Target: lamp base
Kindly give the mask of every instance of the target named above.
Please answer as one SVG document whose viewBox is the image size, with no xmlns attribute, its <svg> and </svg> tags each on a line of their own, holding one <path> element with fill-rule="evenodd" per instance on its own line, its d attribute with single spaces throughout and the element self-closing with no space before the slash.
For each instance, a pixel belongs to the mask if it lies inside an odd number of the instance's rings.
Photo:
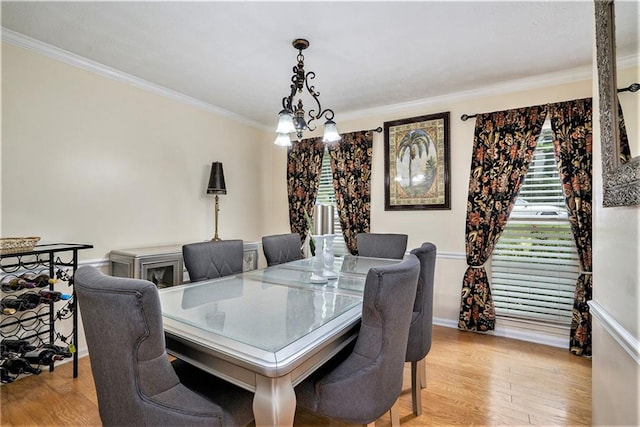
<svg viewBox="0 0 640 427">
<path fill-rule="evenodd" d="M 215 216 L 214 220 L 215 224 L 215 228 L 214 237 L 210 240 L 213 241 L 219 241 L 221 240 L 218 235 L 218 223 L 219 203 L 219 199 L 217 193 L 215 196 L 215 205 L 214 212 Z"/>
</svg>

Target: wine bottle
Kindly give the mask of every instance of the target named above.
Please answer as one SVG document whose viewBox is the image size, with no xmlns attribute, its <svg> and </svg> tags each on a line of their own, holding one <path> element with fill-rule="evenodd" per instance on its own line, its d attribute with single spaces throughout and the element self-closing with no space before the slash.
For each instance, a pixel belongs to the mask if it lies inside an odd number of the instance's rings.
<svg viewBox="0 0 640 427">
<path fill-rule="evenodd" d="M 25 353 L 22 358 L 26 359 L 29 363 L 40 365 L 49 365 L 56 360 L 60 360 L 64 359 L 64 356 L 59 354 L 55 349 L 42 347 Z"/>
<path fill-rule="evenodd" d="M 5 383 L 10 383 L 12 382 L 16 379 L 10 375 L 8 369 L 3 366 L 0 366 L 0 382 Z"/>
<path fill-rule="evenodd" d="M 64 358 L 72 357 L 72 352 L 70 348 L 71 347 L 64 347 L 53 344 L 45 344 L 40 348 L 47 349 L 51 349 L 55 351 L 56 353 Z"/>
<path fill-rule="evenodd" d="M 62 300 L 69 300 L 71 297 L 71 295 L 61 293 L 61 292 L 42 289 L 39 293 L 40 297 L 42 298 L 42 302 L 46 303 L 55 302 Z"/>
<path fill-rule="evenodd" d="M 31 292 L 28 292 L 21 294 L 19 298 L 27 302 L 36 306 L 43 302 L 45 302 L 41 296 L 35 293 Z"/>
<path fill-rule="evenodd" d="M 41 373 L 41 369 L 32 366 L 26 359 L 18 357 L 14 357 L 6 360 L 3 366 L 7 368 L 9 372 L 13 374 L 18 375 L 25 373 L 29 373 L 37 375 Z"/>
<path fill-rule="evenodd" d="M 27 281 L 21 278 L 17 278 L 12 278 L 7 280 L 3 280 L 1 287 L 2 287 L 2 290 L 7 291 L 14 291 L 22 289 L 27 287 L 28 286 Z"/>
<path fill-rule="evenodd" d="M 18 277 L 18 280 L 22 282 L 21 283 L 22 288 L 29 288 L 29 289 L 37 287 L 37 276 L 33 273 L 24 273 Z"/>
<path fill-rule="evenodd" d="M 54 278 L 52 278 L 47 274 L 40 274 L 34 278 L 37 287 L 43 288 L 51 284 L 55 284 L 58 280 Z"/>
<path fill-rule="evenodd" d="M 26 340 L 21 339 L 5 338 L 0 343 L 0 351 L 3 355 L 10 352 L 13 353 L 23 353 L 35 350 L 37 348 L 32 345 Z"/>
<path fill-rule="evenodd" d="M 37 287 L 43 288 L 49 285 L 49 284 L 53 284 L 57 282 L 57 280 L 51 278 L 48 274 L 44 274 L 24 273 L 18 278 L 25 280 L 30 288 Z"/>
<path fill-rule="evenodd" d="M 20 297 L 11 298 L 13 297 L 6 297 L 0 300 L 0 305 L 4 311 L 6 309 L 14 309 L 17 311 L 23 311 L 35 308 L 37 304 Z"/>
</svg>

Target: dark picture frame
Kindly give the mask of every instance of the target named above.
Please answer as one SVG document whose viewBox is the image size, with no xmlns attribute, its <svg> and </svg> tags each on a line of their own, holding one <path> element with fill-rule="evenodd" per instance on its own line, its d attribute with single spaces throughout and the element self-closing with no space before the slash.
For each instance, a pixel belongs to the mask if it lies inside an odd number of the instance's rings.
<svg viewBox="0 0 640 427">
<path fill-rule="evenodd" d="M 439 113 L 386 122 L 384 124 L 385 176 L 385 210 L 441 210 L 450 209 L 450 163 L 449 144 L 450 112 Z"/>
</svg>

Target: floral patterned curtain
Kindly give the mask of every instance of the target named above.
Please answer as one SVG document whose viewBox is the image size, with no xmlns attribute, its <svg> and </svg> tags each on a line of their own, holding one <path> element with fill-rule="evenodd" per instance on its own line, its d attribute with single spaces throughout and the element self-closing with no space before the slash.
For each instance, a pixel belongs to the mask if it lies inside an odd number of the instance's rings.
<svg viewBox="0 0 640 427">
<path fill-rule="evenodd" d="M 551 123 L 554 140 L 554 152 L 560 176 L 570 223 L 580 261 L 581 271 L 576 284 L 570 338 L 570 351 L 576 355 L 590 356 L 592 348 L 591 337 L 591 319 L 587 303 L 592 297 L 592 130 L 592 98 L 586 98 L 554 104 L 550 107 Z"/>
<path fill-rule="evenodd" d="M 306 239 L 308 228 L 305 212 L 312 217 L 318 189 L 320 178 L 324 146 L 321 138 L 309 138 L 294 143 L 288 149 L 287 172 L 287 184 L 289 207 L 289 213 L 291 232 L 300 233 L 302 243 Z"/>
<path fill-rule="evenodd" d="M 338 143 L 329 146 L 328 151 L 331 157 L 331 166 L 333 174 L 333 182 L 336 195 L 336 203 L 346 245 L 351 254 L 357 254 L 356 236 L 359 232 L 370 232 L 370 198 L 372 142 L 373 138 L 372 131 L 359 131 L 340 135 L 343 139 Z"/>
<path fill-rule="evenodd" d="M 463 278 L 460 313 L 458 328 L 471 331 L 489 331 L 495 328 L 495 309 L 491 294 L 489 280 L 484 266 L 505 226 L 518 194 L 521 183 L 525 176 L 534 153 L 546 114 L 545 105 L 491 113 L 479 114 L 476 121 L 467 206 L 466 229 L 466 254 L 468 267 Z"/>
</svg>

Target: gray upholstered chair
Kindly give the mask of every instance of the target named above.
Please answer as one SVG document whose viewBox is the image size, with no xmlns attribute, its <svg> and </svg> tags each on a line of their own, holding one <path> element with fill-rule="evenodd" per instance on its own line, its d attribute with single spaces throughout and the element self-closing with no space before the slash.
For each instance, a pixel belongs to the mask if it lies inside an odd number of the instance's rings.
<svg viewBox="0 0 640 427">
<path fill-rule="evenodd" d="M 243 240 L 224 240 L 222 241 L 211 241 L 186 244 L 182 248 L 184 263 L 189 275 L 191 283 L 203 280 L 216 278 L 234 274 L 242 273 L 243 269 Z"/>
<path fill-rule="evenodd" d="M 183 362 L 177 362 L 174 369 L 166 354 L 160 303 L 156 286 L 147 280 L 111 277 L 90 266 L 83 266 L 77 270 L 74 279 L 98 400 L 100 419 L 105 426 L 162 426 L 193 425 L 206 426 L 246 425 L 253 420 L 252 406 L 253 394 L 207 374 Z"/>
<path fill-rule="evenodd" d="M 433 299 L 434 277 L 436 258 L 436 245 L 426 242 L 410 252 L 417 257 L 420 263 L 420 272 L 410 328 L 405 362 L 411 362 L 411 379 L 413 411 L 417 417 L 422 414 L 421 397 L 421 389 L 426 387 L 426 365 L 425 358 L 431 348 L 433 316 Z"/>
<path fill-rule="evenodd" d="M 407 259 L 397 264 L 369 269 L 365 283 L 361 327 L 355 346 L 346 359 L 337 365 L 329 363 L 305 380 L 295 388 L 298 405 L 317 414 L 348 423 L 370 424 L 391 409 L 392 425 L 400 424 L 396 403 L 402 389 L 403 373 L 408 335 L 416 293 L 420 264 L 415 256 L 409 255 Z"/>
<path fill-rule="evenodd" d="M 271 266 L 304 258 L 303 257 L 301 247 L 301 237 L 299 233 L 290 233 L 285 234 L 266 236 L 262 237 L 262 244 L 264 253 L 268 266 Z"/>
<path fill-rule="evenodd" d="M 357 236 L 357 247 L 359 256 L 379 258 L 403 259 L 407 246 L 407 239 L 409 237 L 405 234 L 393 234 L 371 233 L 359 233 Z"/>
</svg>

